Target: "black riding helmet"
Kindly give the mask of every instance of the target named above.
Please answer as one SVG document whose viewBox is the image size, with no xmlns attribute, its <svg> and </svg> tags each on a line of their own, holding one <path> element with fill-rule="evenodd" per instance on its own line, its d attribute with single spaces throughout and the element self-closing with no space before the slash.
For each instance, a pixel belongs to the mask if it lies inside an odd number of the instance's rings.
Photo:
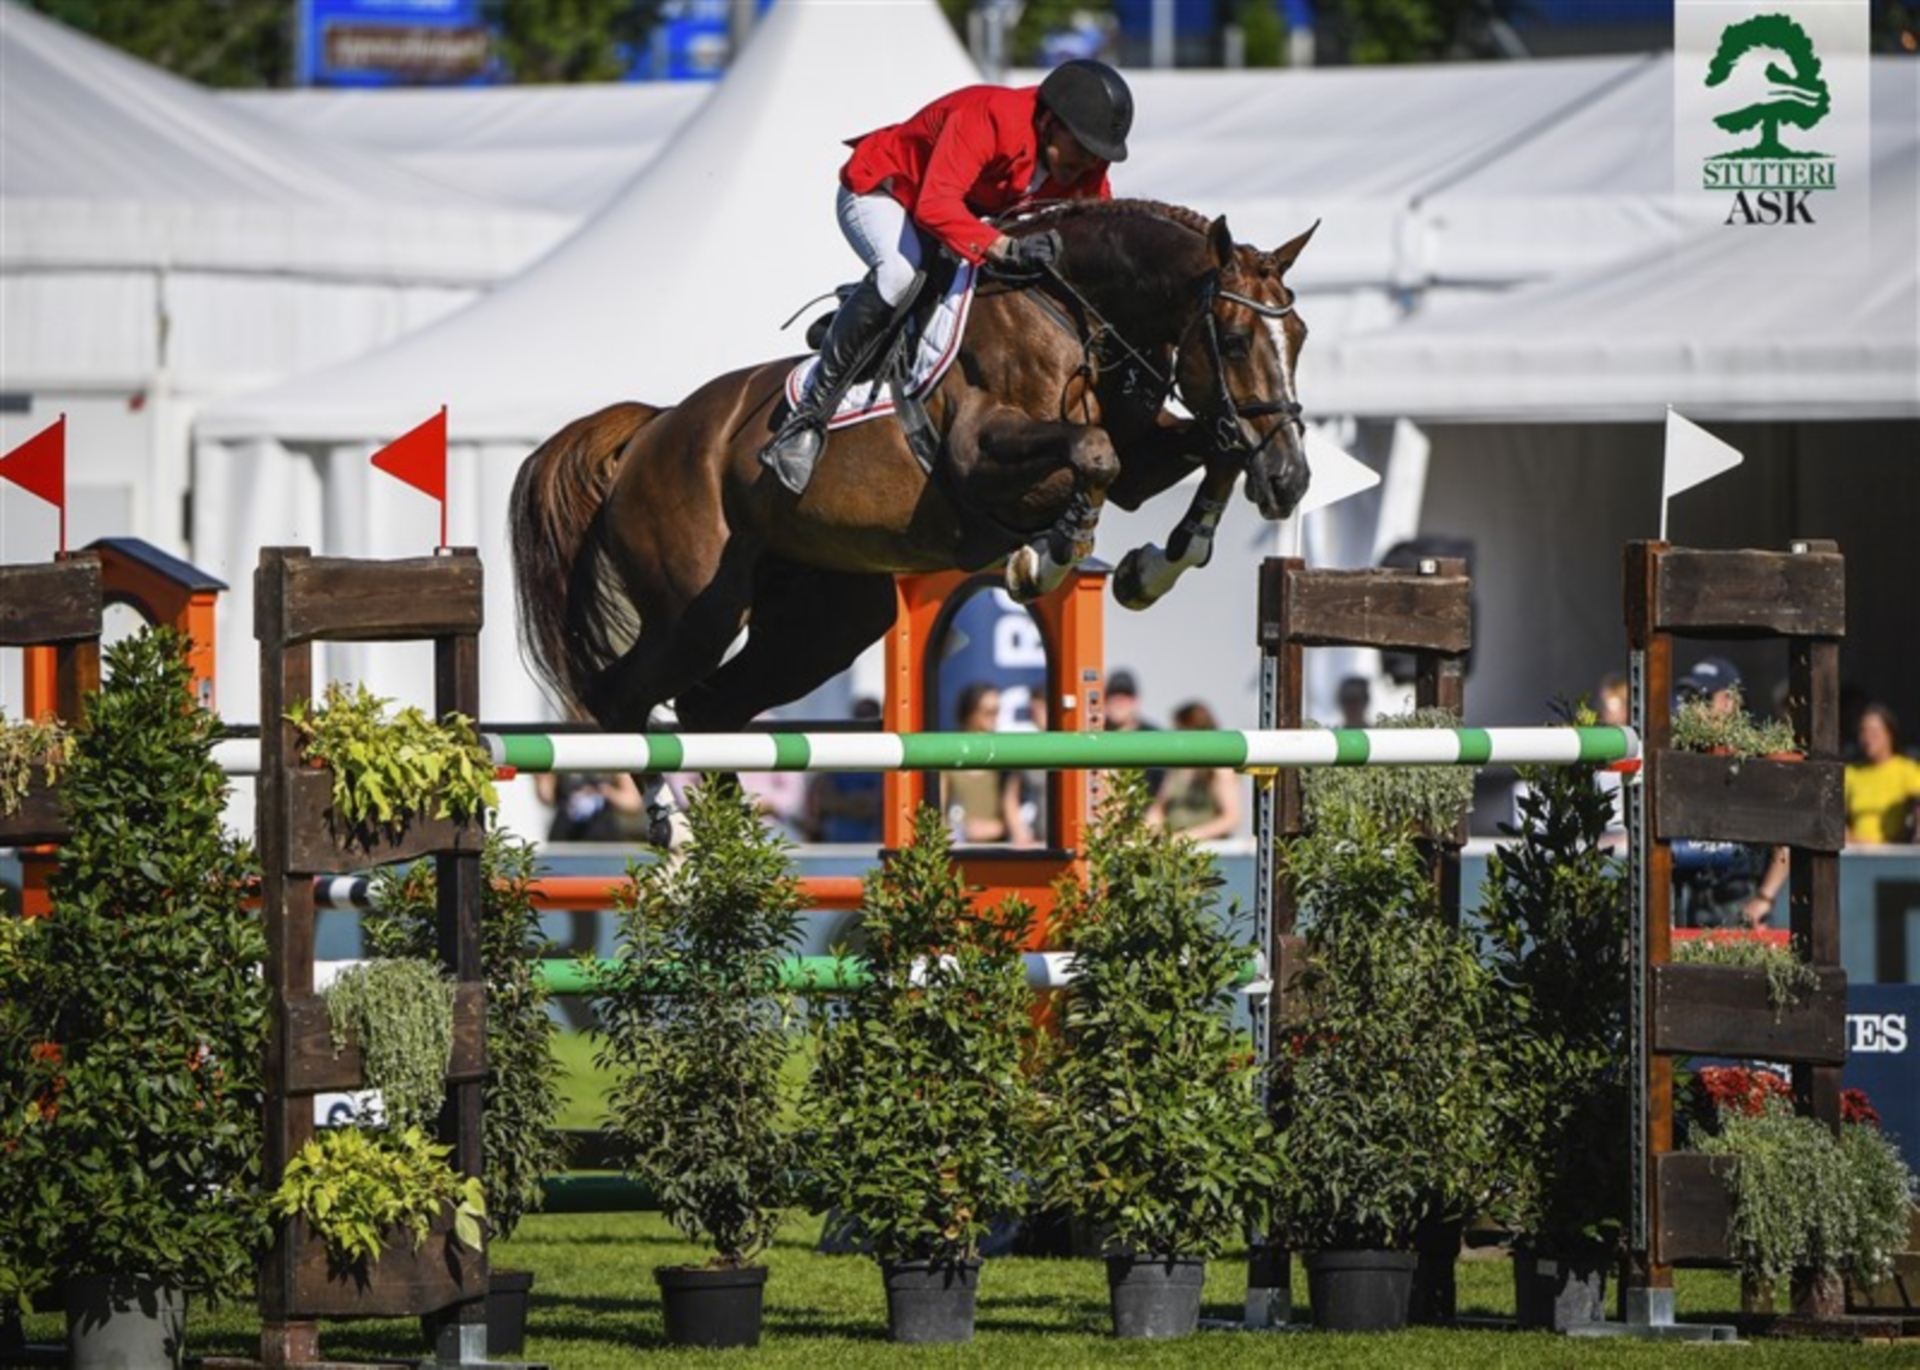
<svg viewBox="0 0 1920 1370">
<path fill-rule="evenodd" d="M 1086 149 L 1107 162 L 1122 162 L 1128 156 L 1126 141 L 1133 120 L 1134 104 L 1130 90 L 1117 71 L 1101 62 L 1077 58 L 1059 65 L 1044 79 L 1039 90 L 1039 102 L 1056 116 Z"/>
</svg>

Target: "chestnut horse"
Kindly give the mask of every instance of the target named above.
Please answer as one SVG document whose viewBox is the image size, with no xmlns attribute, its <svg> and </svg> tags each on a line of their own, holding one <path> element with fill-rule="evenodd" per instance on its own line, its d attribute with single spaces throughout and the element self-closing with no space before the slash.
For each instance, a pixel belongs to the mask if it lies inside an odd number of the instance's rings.
<svg viewBox="0 0 1920 1370">
<path fill-rule="evenodd" d="M 523 463 L 512 496 L 512 537 L 522 636 L 536 668 L 569 707 L 611 730 L 639 731 L 670 700 L 684 725 L 703 731 L 735 730 L 766 708 L 798 698 L 841 671 L 889 628 L 895 612 L 894 573 L 983 567 L 1006 558 L 1009 590 L 1022 602 L 1042 594 L 1092 551 L 1101 506 L 1109 499 L 1130 510 L 1200 467 L 1199 490 L 1168 543 L 1127 554 L 1115 583 L 1121 603 L 1140 608 L 1166 592 L 1180 572 L 1208 560 L 1214 528 L 1237 478 L 1268 520 L 1288 517 L 1309 480 L 1293 372 L 1306 332 L 1283 278 L 1313 230 L 1269 253 L 1234 243 L 1225 222 L 1162 204 L 1123 201 L 1059 205 L 1012 224 L 1007 232 L 1058 234 L 1057 265 L 1024 282 L 985 282 L 975 299 L 960 357 L 926 402 L 939 450 L 931 474 L 920 466 L 898 423 L 882 419 L 834 431 L 805 495 L 793 496 L 755 458 L 784 415 L 782 384 L 793 358 L 712 379 L 672 409 L 625 402 L 572 422 Z M 1176 397 L 1193 417 L 1167 412 Z M 744 647 L 725 655 L 745 627 Z"/>
</svg>

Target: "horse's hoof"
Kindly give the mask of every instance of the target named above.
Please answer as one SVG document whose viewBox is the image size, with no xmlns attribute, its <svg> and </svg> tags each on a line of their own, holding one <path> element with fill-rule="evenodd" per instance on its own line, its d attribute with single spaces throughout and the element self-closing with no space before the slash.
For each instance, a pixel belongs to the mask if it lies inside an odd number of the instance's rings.
<svg viewBox="0 0 1920 1370">
<path fill-rule="evenodd" d="M 1008 557 L 1005 574 L 1005 586 L 1010 597 L 1018 604 L 1029 604 L 1040 598 L 1044 591 L 1040 580 L 1042 569 L 1040 553 L 1033 546 L 1021 546 Z"/>
<path fill-rule="evenodd" d="M 1115 600 L 1124 608 L 1135 612 L 1151 606 L 1155 597 L 1148 593 L 1143 585 L 1139 553 L 1137 549 L 1124 555 L 1114 575 L 1112 583 Z"/>
</svg>

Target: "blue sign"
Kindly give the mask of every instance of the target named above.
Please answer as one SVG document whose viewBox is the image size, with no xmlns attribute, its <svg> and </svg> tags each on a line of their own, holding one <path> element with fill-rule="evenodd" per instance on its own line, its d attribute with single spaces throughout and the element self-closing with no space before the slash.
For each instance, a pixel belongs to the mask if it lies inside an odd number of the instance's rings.
<svg viewBox="0 0 1920 1370">
<path fill-rule="evenodd" d="M 493 71 L 493 34 L 481 15 L 482 0 L 299 0 L 296 81 L 306 85 L 375 87 L 402 84 L 471 84 L 486 81 Z"/>
<path fill-rule="evenodd" d="M 1909 1167 L 1920 1173 L 1920 986 L 1901 984 L 1849 985 L 1847 1000 L 1847 1058 L 1843 1073 L 1843 1088 L 1861 1089 L 1881 1120 L 1881 1129 L 1898 1145 Z"/>
</svg>

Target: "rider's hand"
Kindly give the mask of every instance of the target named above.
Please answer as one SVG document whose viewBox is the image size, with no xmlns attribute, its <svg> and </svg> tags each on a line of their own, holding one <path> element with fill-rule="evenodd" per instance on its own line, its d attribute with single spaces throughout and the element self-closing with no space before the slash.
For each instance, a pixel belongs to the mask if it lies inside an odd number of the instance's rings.
<svg viewBox="0 0 1920 1370">
<path fill-rule="evenodd" d="M 1061 244 L 1058 234 L 1050 230 L 1017 239 L 1004 235 L 997 239 L 988 250 L 987 256 L 989 264 L 1004 270 L 1019 272 L 1036 272 L 1051 266 L 1058 258 Z"/>
</svg>

